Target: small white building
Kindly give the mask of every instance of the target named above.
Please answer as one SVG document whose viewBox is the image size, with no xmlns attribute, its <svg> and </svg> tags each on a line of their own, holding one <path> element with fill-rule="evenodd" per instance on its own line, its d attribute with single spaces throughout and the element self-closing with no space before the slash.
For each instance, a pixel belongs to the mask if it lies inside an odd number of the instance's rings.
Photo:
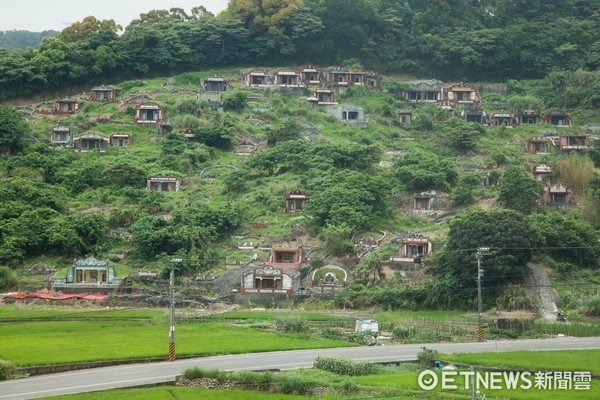
<svg viewBox="0 0 600 400">
<path fill-rule="evenodd" d="M 355 332 L 360 333 L 367 332 L 371 332 L 375 333 L 379 332 L 378 322 L 375 320 L 368 319 L 368 320 L 363 319 L 360 319 L 356 320 L 355 328 Z"/>
<path fill-rule="evenodd" d="M 368 124 L 368 119 L 365 117 L 363 108 L 349 104 L 344 106 L 336 107 L 326 107 L 325 109 L 326 113 L 335 117 L 342 122 L 347 124 L 356 126 L 361 127 L 366 127 Z"/>
</svg>

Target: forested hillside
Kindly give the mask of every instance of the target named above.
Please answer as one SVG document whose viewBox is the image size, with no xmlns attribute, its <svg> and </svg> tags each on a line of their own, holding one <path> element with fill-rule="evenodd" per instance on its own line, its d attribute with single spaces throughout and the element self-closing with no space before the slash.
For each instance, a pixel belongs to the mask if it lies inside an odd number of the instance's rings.
<svg viewBox="0 0 600 400">
<path fill-rule="evenodd" d="M 38 49 L 21 51 L 0 50 L 0 100 L 89 84 L 232 65 L 283 65 L 312 63 L 332 66 L 352 57 L 367 68 L 388 74 L 401 73 L 447 80 L 491 80 L 539 78 L 554 70 L 597 69 L 600 65 L 599 0 L 556 0 L 507 2 L 498 0 L 470 1 L 442 0 L 433 1 L 343 0 L 290 0 L 275 2 L 259 0 L 232 0 L 224 12 L 215 17 L 201 7 L 193 9 L 189 16 L 183 9 L 154 10 L 131 22 L 119 37 L 119 27 L 112 21 L 99 21 L 91 16 L 64 30 L 59 38 L 47 38 Z"/>
<path fill-rule="evenodd" d="M 0 110 L 0 290 L 16 286 L 15 272 L 39 264 L 48 264 L 62 280 L 74 258 L 94 257 L 110 261 L 119 277 L 156 270 L 167 275 L 172 257 L 181 258 L 177 275 L 190 279 L 240 274 L 205 296 L 240 288 L 242 269 L 265 264 L 280 245 L 286 262 L 298 264 L 306 284 L 337 283 L 330 300 L 345 308 L 371 306 L 408 309 L 470 307 L 476 295 L 477 261 L 485 263 L 485 306 L 512 309 L 534 309 L 526 282 L 532 260 L 550 267 L 561 282 L 562 305 L 579 318 L 599 316 L 600 160 L 600 94 L 598 5 L 595 1 L 503 2 L 292 0 L 277 2 L 231 0 L 228 9 L 216 17 L 197 7 L 188 15 L 179 9 L 152 11 L 131 22 L 120 36 L 115 21 L 89 17 L 65 29 L 58 37 L 44 39 L 39 48 L 20 51 L 0 50 L 0 97 L 19 101 Z M 313 83 L 292 85 L 274 80 L 299 76 L 300 65 L 315 73 Z M 357 80 L 336 81 L 332 71 L 343 72 Z M 214 81 L 222 82 L 218 92 L 207 87 Z M 479 247 L 490 247 L 490 253 L 478 254 Z"/>
<path fill-rule="evenodd" d="M 38 47 L 40 44 L 43 38 L 53 36 L 58 36 L 60 32 L 54 31 L 33 32 L 21 30 L 13 30 L 11 31 L 0 31 L 0 49 L 6 49 L 10 50 L 19 49 L 24 49 L 30 47 Z"/>
</svg>

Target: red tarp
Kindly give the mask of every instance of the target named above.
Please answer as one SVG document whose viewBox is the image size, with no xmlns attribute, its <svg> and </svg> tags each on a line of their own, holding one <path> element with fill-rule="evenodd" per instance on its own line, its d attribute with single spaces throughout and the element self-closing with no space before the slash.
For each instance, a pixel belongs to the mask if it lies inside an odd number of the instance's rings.
<svg viewBox="0 0 600 400">
<path fill-rule="evenodd" d="M 104 300 L 109 296 L 105 294 L 92 295 L 94 294 L 67 294 L 53 295 L 47 292 L 36 292 L 38 293 L 20 294 L 11 295 L 4 297 L 10 299 L 16 299 L 37 298 L 51 300 L 65 300 L 72 299 L 95 300 Z"/>
</svg>

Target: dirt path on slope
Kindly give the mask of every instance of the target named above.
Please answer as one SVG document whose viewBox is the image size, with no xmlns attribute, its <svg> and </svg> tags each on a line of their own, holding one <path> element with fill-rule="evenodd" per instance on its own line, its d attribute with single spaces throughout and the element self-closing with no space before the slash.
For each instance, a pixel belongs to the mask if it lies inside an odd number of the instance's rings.
<svg viewBox="0 0 600 400">
<path fill-rule="evenodd" d="M 527 265 L 530 271 L 527 283 L 527 290 L 529 294 L 535 301 L 541 314 L 549 321 L 556 321 L 557 308 L 556 303 L 558 298 L 558 294 L 552 285 L 550 277 L 551 269 L 543 264 L 530 262 Z"/>
</svg>

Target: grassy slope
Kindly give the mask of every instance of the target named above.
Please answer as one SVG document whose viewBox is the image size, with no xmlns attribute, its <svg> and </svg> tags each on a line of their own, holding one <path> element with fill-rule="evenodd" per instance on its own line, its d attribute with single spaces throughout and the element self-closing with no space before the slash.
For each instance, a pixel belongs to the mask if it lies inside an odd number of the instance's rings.
<svg viewBox="0 0 600 400">
<path fill-rule="evenodd" d="M 386 114 L 386 108 L 404 108 L 404 104 L 383 92 L 368 92 L 367 96 L 345 99 L 339 98 L 341 104 L 351 103 L 365 108 L 370 121 L 369 128 L 358 128 L 344 125 L 322 112 L 311 109 L 304 98 L 285 96 L 276 91 L 250 89 L 236 81 L 242 71 L 236 68 L 219 71 L 190 72 L 175 76 L 173 80 L 158 78 L 120 83 L 125 89 L 118 99 L 122 100 L 134 95 L 147 94 L 167 109 L 169 119 L 176 118 L 176 105 L 182 101 L 195 98 L 191 93 L 173 93 L 173 89 L 182 90 L 199 90 L 203 78 L 220 73 L 231 80 L 231 88 L 243 90 L 259 98 L 250 102 L 252 106 L 273 109 L 266 114 L 247 110 L 241 113 L 227 113 L 235 124 L 235 131 L 239 138 L 265 138 L 264 126 L 279 121 L 283 118 L 292 118 L 313 124 L 321 130 L 320 139 L 342 145 L 355 142 L 375 144 L 380 150 L 380 160 L 392 160 L 383 153 L 388 150 L 399 150 L 410 152 L 419 149 L 454 158 L 458 155 L 448 148 L 439 132 L 422 132 L 397 125 L 392 115 Z M 266 233 L 271 237 L 281 237 L 289 234 L 290 226 L 297 224 L 302 228 L 311 228 L 302 220 L 292 220 L 297 216 L 281 215 L 284 192 L 301 187 L 301 177 L 286 173 L 253 181 L 248 191 L 233 197 L 224 193 L 222 179 L 200 180 L 198 174 L 203 167 L 221 164 L 240 166 L 249 158 L 229 152 L 216 151 L 211 159 L 185 171 L 186 178 L 179 193 L 171 193 L 161 196 L 167 209 L 172 211 L 185 204 L 189 198 L 207 198 L 214 204 L 235 200 L 246 207 L 245 221 L 238 233 L 249 233 L 248 224 L 254 216 L 267 215 L 272 227 Z M 72 126 L 76 123 L 86 125 L 102 115 L 110 115 L 113 122 L 82 128 L 79 132 L 94 131 L 106 136 L 115 132 L 132 133 L 133 147 L 126 149 L 109 148 L 106 153 L 89 155 L 105 163 L 113 163 L 119 160 L 135 161 L 143 165 L 149 175 L 166 172 L 160 161 L 158 145 L 154 143 L 155 127 L 133 126 L 133 115 L 120 113 L 118 104 L 88 103 L 73 117 L 36 116 L 32 117 L 34 135 L 43 140 L 47 140 L 51 127 L 60 124 Z M 524 141 L 542 130 L 553 130 L 549 127 L 537 126 L 512 129 L 487 128 L 479 149 L 483 154 L 475 157 L 481 165 L 488 164 L 492 155 L 503 153 L 510 164 L 524 165 L 527 158 L 538 158 L 548 164 L 555 156 L 537 156 L 524 153 Z M 397 232 L 410 231 L 444 234 L 448 227 L 437 225 L 392 206 L 390 215 L 374 221 L 374 228 Z M 95 207 L 111 210 L 124 205 L 124 200 L 106 187 L 74 195 L 69 206 L 73 210 L 85 210 Z M 253 253 L 233 250 L 234 241 L 227 240 L 214 246 L 230 261 L 248 259 Z M 160 263 L 125 260 L 125 264 L 149 267 Z M 121 251 L 130 250 L 131 244 L 115 242 L 110 244 Z M 128 273 L 127 265 L 121 265 L 118 276 Z M 205 112 L 201 119 L 209 118 L 211 113 Z M 397 248 L 393 246 L 386 254 L 396 252 Z M 400 138 L 416 139 L 406 142 Z"/>
</svg>

